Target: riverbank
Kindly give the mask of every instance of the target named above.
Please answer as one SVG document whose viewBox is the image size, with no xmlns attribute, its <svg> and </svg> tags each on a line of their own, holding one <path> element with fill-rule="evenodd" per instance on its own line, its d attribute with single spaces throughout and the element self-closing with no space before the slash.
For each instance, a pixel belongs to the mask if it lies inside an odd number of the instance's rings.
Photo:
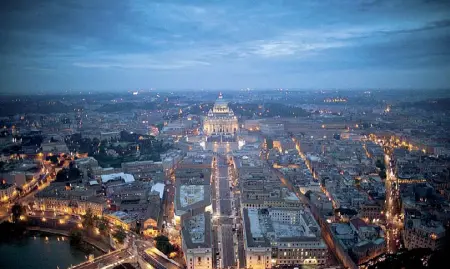
<svg viewBox="0 0 450 269">
<path fill-rule="evenodd" d="M 35 226 L 28 226 L 27 229 L 29 231 L 41 232 L 64 236 L 69 237 L 69 231 L 63 230 L 54 229 L 37 227 Z M 87 237 L 84 236 L 82 239 L 85 242 L 93 246 L 104 253 L 108 253 L 112 249 L 109 245 L 97 240 Z"/>
</svg>

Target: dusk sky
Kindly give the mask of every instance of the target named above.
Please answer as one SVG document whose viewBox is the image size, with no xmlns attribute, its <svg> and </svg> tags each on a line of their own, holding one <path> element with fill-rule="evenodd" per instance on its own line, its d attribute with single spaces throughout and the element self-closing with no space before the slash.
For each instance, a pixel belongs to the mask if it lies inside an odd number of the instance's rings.
<svg viewBox="0 0 450 269">
<path fill-rule="evenodd" d="M 71 1 L 56 0 L 0 1 L 0 91 L 30 93 L 41 91 L 62 92 L 68 89 L 95 91 L 160 88 L 165 89 L 189 89 L 290 88 L 314 89 L 341 88 L 373 89 L 378 88 L 411 88 L 422 89 L 447 88 L 450 84 L 450 1 L 414 0 L 358 1 L 354 0 L 324 1 L 305 0 L 279 1 L 153 1 L 85 0 Z"/>
</svg>

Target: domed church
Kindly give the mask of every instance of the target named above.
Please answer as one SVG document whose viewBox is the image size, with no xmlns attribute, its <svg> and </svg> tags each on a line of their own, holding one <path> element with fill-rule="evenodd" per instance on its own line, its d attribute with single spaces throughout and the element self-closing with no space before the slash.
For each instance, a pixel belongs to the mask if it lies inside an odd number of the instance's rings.
<svg viewBox="0 0 450 269">
<path fill-rule="evenodd" d="M 236 135 L 239 127 L 237 118 L 234 114 L 233 110 L 229 108 L 228 103 L 223 97 L 221 93 L 216 101 L 212 110 L 209 110 L 208 115 L 204 119 L 203 126 L 203 130 L 205 134 L 209 136 L 224 135 L 228 136 L 232 135 Z"/>
</svg>

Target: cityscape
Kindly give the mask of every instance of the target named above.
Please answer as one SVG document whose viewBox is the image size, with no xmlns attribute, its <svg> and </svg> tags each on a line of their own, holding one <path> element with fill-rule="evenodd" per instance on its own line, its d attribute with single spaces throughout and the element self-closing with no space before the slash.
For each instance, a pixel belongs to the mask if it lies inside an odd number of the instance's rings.
<svg viewBox="0 0 450 269">
<path fill-rule="evenodd" d="M 171 1 L 113 3 L 80 1 L 1 4 L 5 26 L 0 27 L 1 44 L 0 127 L 0 268 L 129 269 L 322 269 L 447 268 L 445 255 L 450 253 L 450 131 L 449 48 L 441 45 L 450 39 L 449 6 L 446 1 L 412 1 L 408 7 L 396 0 L 317 3 L 308 0 L 298 6 L 294 1 L 263 1 L 254 4 L 192 1 L 192 5 Z M 348 24 L 360 22 L 360 15 L 366 13 L 367 24 L 352 28 Z M 308 9 L 315 14 L 319 8 L 331 17 L 320 15 L 305 18 Z M 276 36 L 296 40 L 260 43 Z M 400 56 L 387 51 L 401 41 Z M 309 22 L 311 29 L 293 33 L 291 27 L 307 27 Z M 277 35 L 281 30 L 290 30 L 289 34 Z M 229 45 L 230 40 L 237 43 L 233 50 Z M 68 15 L 61 26 L 61 14 Z M 148 46 L 148 56 L 140 50 Z M 233 36 L 227 42 L 219 38 Z M 383 50 L 374 49 L 383 42 Z M 24 20 L 16 19 L 21 11 Z M 180 49 L 178 41 L 187 45 Z"/>
</svg>

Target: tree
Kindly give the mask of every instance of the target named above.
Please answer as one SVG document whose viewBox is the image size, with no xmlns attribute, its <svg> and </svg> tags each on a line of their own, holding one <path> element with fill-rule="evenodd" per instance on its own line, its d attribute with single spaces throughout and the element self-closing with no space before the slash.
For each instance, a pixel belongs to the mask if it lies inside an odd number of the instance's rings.
<svg viewBox="0 0 450 269">
<path fill-rule="evenodd" d="M 58 161 L 58 156 L 56 155 L 51 155 L 53 156 L 48 156 L 47 159 L 48 160 L 52 162 L 52 164 L 57 164 L 59 160 Z"/>
<path fill-rule="evenodd" d="M 376 159 L 376 167 L 380 168 L 381 170 L 385 170 L 385 165 L 382 161 L 378 159 L 377 161 Z"/>
<path fill-rule="evenodd" d="M 311 199 L 311 195 L 312 191 L 310 190 L 309 190 L 305 193 L 305 197 L 306 197 L 310 200 Z"/>
<path fill-rule="evenodd" d="M 85 227 L 89 230 L 94 227 L 94 220 L 95 222 L 94 216 L 91 209 L 89 207 L 86 211 L 86 214 L 82 217 L 82 221 L 83 227 Z"/>
<path fill-rule="evenodd" d="M 69 236 L 70 244 L 75 245 L 76 245 L 80 244 L 83 238 L 82 233 L 81 231 L 77 229 L 74 229 L 70 231 Z"/>
<path fill-rule="evenodd" d="M 100 141 L 99 149 L 99 153 L 106 153 L 106 150 L 108 145 L 108 141 L 105 139 L 104 139 Z"/>
<path fill-rule="evenodd" d="M 160 123 L 156 124 L 156 126 L 160 132 L 163 128 L 164 126 L 164 123 Z"/>
<path fill-rule="evenodd" d="M 11 209 L 13 222 L 16 223 L 19 221 L 20 217 L 23 213 L 24 212 L 24 208 L 18 203 L 15 203 L 12 207 Z"/>
<path fill-rule="evenodd" d="M 120 244 L 123 244 L 126 237 L 126 234 L 124 230 L 121 226 L 117 226 L 115 231 L 112 236 L 117 240 Z"/>
<path fill-rule="evenodd" d="M 76 180 L 81 176 L 81 172 L 78 168 L 74 167 L 70 167 L 72 168 L 65 168 L 59 171 L 56 176 L 56 182 L 63 182 Z"/>
<path fill-rule="evenodd" d="M 15 241 L 19 238 L 24 235 L 26 231 L 26 227 L 24 224 L 20 223 L 12 223 L 8 221 L 3 221 L 5 222 L 0 223 L 0 244 L 5 241 L 9 241 L 10 240 Z"/>
<path fill-rule="evenodd" d="M 174 248 L 169 241 L 169 238 L 163 235 L 160 235 L 154 238 L 154 239 L 156 242 L 156 248 L 162 252 L 166 255 L 167 255 L 173 251 L 174 249 Z"/>
<path fill-rule="evenodd" d="M 105 219 L 103 218 L 96 220 L 96 226 L 102 234 L 103 233 L 107 230 L 107 223 Z"/>
</svg>

